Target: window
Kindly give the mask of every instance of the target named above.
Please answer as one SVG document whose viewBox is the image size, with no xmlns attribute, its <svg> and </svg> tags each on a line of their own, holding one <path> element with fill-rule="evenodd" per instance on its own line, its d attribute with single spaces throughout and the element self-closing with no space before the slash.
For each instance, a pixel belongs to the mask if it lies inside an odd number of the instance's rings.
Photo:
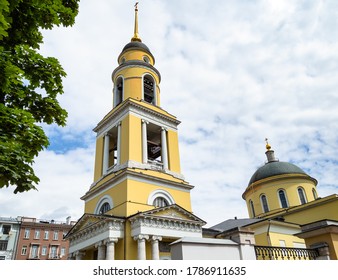
<svg viewBox="0 0 338 280">
<path fill-rule="evenodd" d="M 123 94 L 124 82 L 122 77 L 118 77 L 115 84 L 114 93 L 114 107 L 118 106 L 123 100 Z"/>
<path fill-rule="evenodd" d="M 66 252 L 66 248 L 64 247 L 61 248 L 60 257 L 61 257 L 65 256 Z"/>
<path fill-rule="evenodd" d="M 153 77 L 150 75 L 145 75 L 143 78 L 143 97 L 145 101 L 151 104 L 156 105 L 156 103 L 155 96 L 156 98 L 155 91 L 155 83 Z"/>
<path fill-rule="evenodd" d="M 38 258 L 39 245 L 32 245 L 31 250 L 31 258 Z"/>
<path fill-rule="evenodd" d="M 163 197 L 158 197 L 154 200 L 153 205 L 156 207 L 164 207 L 169 205 L 169 202 Z"/>
<path fill-rule="evenodd" d="M 53 259 L 57 258 L 58 256 L 57 257 L 58 246 L 51 246 L 50 251 L 50 255 L 49 257 Z"/>
<path fill-rule="evenodd" d="M 34 239 L 39 239 L 40 237 L 40 230 L 35 230 L 34 237 Z"/>
<path fill-rule="evenodd" d="M 256 215 L 255 214 L 254 205 L 252 200 L 249 201 L 249 202 L 251 209 L 252 216 L 255 217 Z"/>
<path fill-rule="evenodd" d="M 49 239 L 49 232 L 50 231 L 46 230 L 44 232 L 44 239 L 47 240 Z"/>
<path fill-rule="evenodd" d="M 264 213 L 270 212 L 269 211 L 269 209 L 266 196 L 264 193 L 262 196 L 261 194 L 261 200 L 262 206 Z"/>
<path fill-rule="evenodd" d="M 53 232 L 53 240 L 58 240 L 58 231 L 57 230 Z"/>
<path fill-rule="evenodd" d="M 287 208 L 288 206 L 286 195 L 284 190 L 279 190 L 278 193 L 279 198 L 281 207 L 283 208 Z"/>
<path fill-rule="evenodd" d="M 304 190 L 302 187 L 298 187 L 298 193 L 301 204 L 305 204 L 307 202 Z"/>
<path fill-rule="evenodd" d="M 24 236 L 25 239 L 29 239 L 30 235 L 30 229 L 25 229 Z"/>
<path fill-rule="evenodd" d="M 99 214 L 103 214 L 110 210 L 110 204 L 108 202 L 104 202 L 106 203 L 103 203 L 99 210 Z"/>
<path fill-rule="evenodd" d="M 5 234 L 9 234 L 9 233 L 11 229 L 11 225 L 3 225 L 2 228 L 2 233 Z"/>
<path fill-rule="evenodd" d="M 45 256 L 46 254 L 47 256 L 47 246 L 43 246 L 41 251 L 41 255 Z"/>
<path fill-rule="evenodd" d="M 314 187 L 312 190 L 312 191 L 314 199 L 317 199 L 318 198 L 317 193 Z"/>
<path fill-rule="evenodd" d="M 8 240 L 0 240 L 0 251 L 6 251 L 7 249 L 8 244 Z"/>
<path fill-rule="evenodd" d="M 21 255 L 26 255 L 27 253 L 27 246 L 22 246 L 21 253 Z"/>
</svg>

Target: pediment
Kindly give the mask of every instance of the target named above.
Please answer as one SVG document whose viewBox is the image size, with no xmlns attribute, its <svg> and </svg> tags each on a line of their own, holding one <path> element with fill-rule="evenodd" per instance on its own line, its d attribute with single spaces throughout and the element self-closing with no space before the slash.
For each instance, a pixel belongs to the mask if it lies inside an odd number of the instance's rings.
<svg viewBox="0 0 338 280">
<path fill-rule="evenodd" d="M 153 218 L 161 218 L 171 220 L 175 220 L 189 222 L 193 222 L 198 223 L 203 225 L 207 223 L 201 219 L 193 214 L 187 210 L 175 204 L 174 205 L 170 205 L 165 207 L 161 207 L 148 211 L 140 213 L 138 216 Z"/>
<path fill-rule="evenodd" d="M 113 221 L 117 221 L 123 223 L 124 219 L 117 217 L 110 216 L 106 215 L 101 215 L 85 213 L 77 222 L 71 229 L 68 233 L 65 238 L 67 238 L 72 235 L 76 233 L 89 228 L 100 223 L 103 223 Z"/>
</svg>

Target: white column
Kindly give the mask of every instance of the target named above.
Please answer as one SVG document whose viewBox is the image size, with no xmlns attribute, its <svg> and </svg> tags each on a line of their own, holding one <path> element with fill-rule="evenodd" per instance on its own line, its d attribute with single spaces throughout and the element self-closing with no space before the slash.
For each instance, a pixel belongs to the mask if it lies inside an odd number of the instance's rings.
<svg viewBox="0 0 338 280">
<path fill-rule="evenodd" d="M 84 252 L 78 251 L 76 252 L 75 253 L 75 260 L 82 260 L 82 259 L 85 254 Z"/>
<path fill-rule="evenodd" d="M 138 260 L 146 260 L 146 240 L 150 239 L 148 235 L 139 235 L 133 238 L 135 239 L 133 240 L 137 240 L 138 244 Z"/>
<path fill-rule="evenodd" d="M 121 122 L 119 122 L 117 126 L 117 160 L 116 165 L 120 165 L 120 163 L 121 157 L 120 159 L 121 151 Z"/>
<path fill-rule="evenodd" d="M 114 260 L 115 258 L 115 243 L 119 240 L 116 238 L 109 238 L 106 242 L 106 260 Z"/>
<path fill-rule="evenodd" d="M 159 241 L 163 240 L 162 239 L 162 237 L 158 236 L 152 236 L 151 238 L 152 254 L 152 260 L 159 260 Z"/>
<path fill-rule="evenodd" d="M 103 175 L 107 174 L 107 173 L 109 166 L 109 146 L 110 138 L 108 133 L 107 132 L 104 136 L 104 146 L 103 163 L 103 171 L 102 169 Z"/>
<path fill-rule="evenodd" d="M 162 155 L 161 153 L 163 166 L 164 169 L 168 169 L 168 161 L 167 148 L 167 144 L 166 129 L 162 127 L 161 134 L 161 149 Z"/>
<path fill-rule="evenodd" d="M 96 244 L 95 247 L 98 248 L 98 252 L 97 259 L 100 260 L 104 260 L 106 255 L 105 248 L 106 250 L 106 246 L 102 243 L 104 242 L 100 242 Z"/>
<path fill-rule="evenodd" d="M 147 141 L 147 126 L 148 122 L 144 120 L 142 120 L 142 159 L 143 163 L 148 163 L 148 158 Z"/>
</svg>

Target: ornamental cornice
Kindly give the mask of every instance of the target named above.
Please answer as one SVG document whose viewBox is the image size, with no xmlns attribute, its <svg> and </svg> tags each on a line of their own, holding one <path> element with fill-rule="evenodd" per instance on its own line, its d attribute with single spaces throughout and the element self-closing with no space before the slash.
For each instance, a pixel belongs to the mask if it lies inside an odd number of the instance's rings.
<svg viewBox="0 0 338 280">
<path fill-rule="evenodd" d="M 98 124 L 93 130 L 95 132 L 99 135 L 106 132 L 110 127 L 114 127 L 120 121 L 129 113 L 134 114 L 142 118 L 152 122 L 160 124 L 163 126 L 176 130 L 177 126 L 180 122 L 173 116 L 165 115 L 169 113 L 164 111 L 166 114 L 159 112 L 144 105 L 142 101 L 134 101 L 130 98 L 125 101 L 116 108 L 109 112 Z"/>
<path fill-rule="evenodd" d="M 147 227 L 161 229 L 167 229 L 179 231 L 192 232 L 201 232 L 201 224 L 200 222 L 185 220 L 179 220 L 169 219 L 161 217 L 139 217 L 136 219 L 130 220 L 131 224 L 131 229 L 133 230 L 137 228 L 143 227 Z"/>
<path fill-rule="evenodd" d="M 78 231 L 71 234 L 68 238 L 70 242 L 70 245 L 74 246 L 75 245 L 85 241 L 107 231 L 124 231 L 124 221 L 122 220 L 117 219 L 115 220 L 106 221 L 108 220 L 102 220 L 98 222 L 95 222 Z"/>
</svg>

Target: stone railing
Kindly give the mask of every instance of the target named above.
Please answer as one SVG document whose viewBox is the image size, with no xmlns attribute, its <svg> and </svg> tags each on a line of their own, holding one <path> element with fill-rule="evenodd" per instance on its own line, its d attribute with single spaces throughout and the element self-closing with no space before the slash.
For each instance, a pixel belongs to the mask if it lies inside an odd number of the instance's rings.
<svg viewBox="0 0 338 280">
<path fill-rule="evenodd" d="M 316 249 L 294 248 L 283 247 L 263 246 L 255 246 L 256 259 L 259 260 L 314 260 L 318 258 L 319 256 L 319 251 Z"/>
</svg>

